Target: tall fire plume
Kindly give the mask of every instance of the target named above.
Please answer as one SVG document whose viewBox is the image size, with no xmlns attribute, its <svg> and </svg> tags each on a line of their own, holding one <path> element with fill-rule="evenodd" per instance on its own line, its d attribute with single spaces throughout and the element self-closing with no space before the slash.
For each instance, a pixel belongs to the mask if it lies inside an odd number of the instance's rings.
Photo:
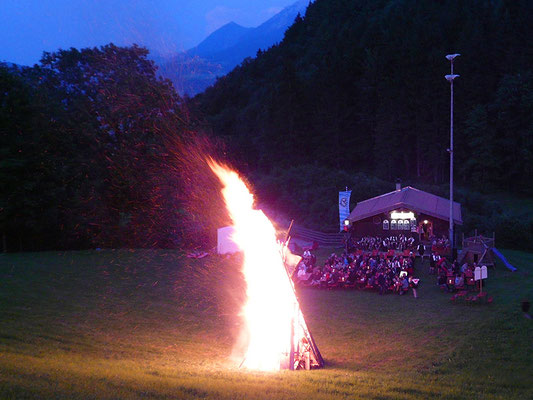
<svg viewBox="0 0 533 400">
<path fill-rule="evenodd" d="M 254 209 L 254 197 L 237 173 L 209 159 L 208 164 L 223 185 L 222 192 L 228 212 L 232 220 L 235 232 L 232 239 L 244 253 L 242 270 L 246 283 L 246 299 L 242 309 L 242 316 L 244 323 L 245 353 L 241 366 L 250 369 L 267 371 L 322 366 L 323 362 L 304 321 L 293 287 L 285 266 L 284 258 L 294 256 L 277 240 L 274 226 L 261 210 Z"/>
</svg>

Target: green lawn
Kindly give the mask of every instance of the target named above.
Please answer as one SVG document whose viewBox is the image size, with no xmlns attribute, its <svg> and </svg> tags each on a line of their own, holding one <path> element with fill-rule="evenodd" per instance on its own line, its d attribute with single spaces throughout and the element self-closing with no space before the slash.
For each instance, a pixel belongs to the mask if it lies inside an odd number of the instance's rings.
<svg viewBox="0 0 533 400">
<path fill-rule="evenodd" d="M 417 300 L 410 296 L 381 296 L 370 292 L 302 290 L 299 296 L 308 324 L 327 363 L 323 370 L 270 373 L 247 372 L 237 369 L 230 356 L 234 339 L 239 330 L 238 309 L 243 297 L 243 286 L 238 267 L 239 257 L 191 260 L 174 251 L 130 250 L 0 254 L 0 399 L 127 399 L 131 398 L 182 399 L 431 399 L 533 399 L 533 321 L 522 317 L 519 301 L 526 295 L 532 300 L 533 254 L 508 251 L 503 252 L 521 272 L 511 273 L 499 265 L 496 271 L 490 270 L 487 290 L 495 299 L 494 304 L 472 306 L 449 303 L 450 295 L 442 293 L 424 268 L 417 266 L 422 283 Z"/>
</svg>

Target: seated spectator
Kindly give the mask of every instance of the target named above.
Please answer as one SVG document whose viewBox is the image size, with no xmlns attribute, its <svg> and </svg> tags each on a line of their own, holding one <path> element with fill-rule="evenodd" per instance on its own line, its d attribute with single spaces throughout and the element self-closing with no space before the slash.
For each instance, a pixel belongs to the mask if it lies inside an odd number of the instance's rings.
<svg viewBox="0 0 533 400">
<path fill-rule="evenodd" d="M 408 291 L 409 287 L 409 281 L 407 277 L 407 275 L 405 275 L 402 280 L 401 283 L 401 289 L 399 293 L 401 295 L 405 294 Z"/>
<path fill-rule="evenodd" d="M 449 272 L 446 260 L 446 258 L 442 257 L 436 264 L 436 266 L 439 272 L 439 274 L 444 274 L 445 276 Z"/>
<path fill-rule="evenodd" d="M 452 275 L 448 274 L 446 277 L 446 288 L 448 292 L 452 292 L 455 291 L 455 277 Z"/>
<path fill-rule="evenodd" d="M 305 264 L 303 264 L 303 267 L 299 267 L 297 274 L 297 278 L 300 279 L 302 279 L 307 273 Z"/>
<path fill-rule="evenodd" d="M 460 288 L 464 287 L 464 276 L 463 278 L 462 274 L 457 274 L 455 278 L 455 288 Z"/>
<path fill-rule="evenodd" d="M 333 285 L 337 283 L 339 283 L 338 282 L 340 278 L 340 273 L 336 270 L 334 271 L 333 271 L 328 282 L 329 285 Z"/>
<path fill-rule="evenodd" d="M 460 267 L 458 262 L 456 258 L 452 264 L 452 269 L 454 273 L 455 274 L 459 274 L 460 272 Z"/>
<path fill-rule="evenodd" d="M 468 269 L 468 263 L 466 262 L 461 266 L 460 271 L 463 275 Z"/>
</svg>

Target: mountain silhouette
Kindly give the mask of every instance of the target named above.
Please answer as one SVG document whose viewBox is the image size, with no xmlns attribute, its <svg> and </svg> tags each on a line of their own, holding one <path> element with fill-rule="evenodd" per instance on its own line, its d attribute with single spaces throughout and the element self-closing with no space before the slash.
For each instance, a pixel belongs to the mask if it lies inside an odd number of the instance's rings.
<svg viewBox="0 0 533 400">
<path fill-rule="evenodd" d="M 171 80 L 179 94 L 192 96 L 203 91 L 214 83 L 217 77 L 223 76 L 248 57 L 255 57 L 259 50 L 265 50 L 281 41 L 288 27 L 291 26 L 298 14 L 303 14 L 310 0 L 301 0 L 287 7 L 257 27 L 251 28 L 244 27 L 234 22 L 230 22 L 212 33 L 197 46 L 183 53 L 157 60 L 160 75 Z"/>
</svg>

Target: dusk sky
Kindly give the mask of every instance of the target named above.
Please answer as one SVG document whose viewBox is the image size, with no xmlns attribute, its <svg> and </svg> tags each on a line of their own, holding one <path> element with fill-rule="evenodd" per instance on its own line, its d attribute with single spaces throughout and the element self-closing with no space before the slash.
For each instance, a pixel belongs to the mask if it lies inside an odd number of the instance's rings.
<svg viewBox="0 0 533 400">
<path fill-rule="evenodd" d="M 188 49 L 195 46 L 214 30 L 231 21 L 247 27 L 257 26 L 297 0 L 264 0 L 258 1 L 238 0 L 46 0 L 0 0 L 0 60 L 26 65 L 31 65 L 39 61 L 44 51 L 54 51 L 60 48 L 67 49 L 71 47 L 79 48 L 103 45 L 112 42 L 118 45 L 140 44 L 163 54 Z"/>
</svg>

